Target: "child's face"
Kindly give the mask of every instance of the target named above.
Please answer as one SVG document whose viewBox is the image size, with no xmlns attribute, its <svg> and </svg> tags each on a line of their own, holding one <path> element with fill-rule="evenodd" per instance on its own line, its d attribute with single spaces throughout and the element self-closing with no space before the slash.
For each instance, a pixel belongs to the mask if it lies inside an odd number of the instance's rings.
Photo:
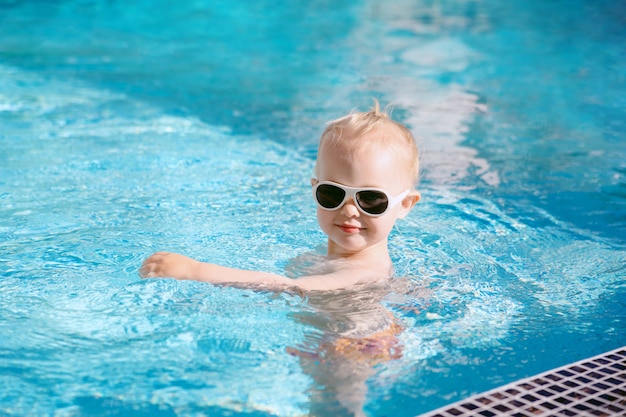
<svg viewBox="0 0 626 417">
<path fill-rule="evenodd" d="M 396 155 L 380 146 L 376 146 L 369 150 L 364 151 L 355 156 L 322 147 L 317 162 L 317 180 L 335 182 L 346 186 L 358 188 L 378 188 L 386 191 L 389 195 L 396 196 L 410 188 L 412 183 L 405 161 L 399 161 Z M 415 193 L 410 195 L 399 204 L 390 208 L 380 217 L 371 217 L 358 210 L 353 199 L 349 198 L 342 206 L 335 210 L 324 210 L 318 206 L 317 213 L 318 223 L 329 238 L 329 255 L 347 255 L 383 246 L 386 250 L 388 236 L 397 219 L 405 216 L 419 198 L 419 194 Z M 367 136 L 377 134 L 377 132 L 369 132 L 361 140 L 368 140 Z"/>
</svg>

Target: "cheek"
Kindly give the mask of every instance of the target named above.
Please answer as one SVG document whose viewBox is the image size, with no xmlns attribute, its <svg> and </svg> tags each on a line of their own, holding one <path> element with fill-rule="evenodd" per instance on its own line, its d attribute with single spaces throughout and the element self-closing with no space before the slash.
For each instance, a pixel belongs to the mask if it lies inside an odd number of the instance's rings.
<svg viewBox="0 0 626 417">
<path fill-rule="evenodd" d="M 326 231 L 332 224 L 334 217 L 334 212 L 330 211 L 324 210 L 318 207 L 317 210 L 317 217 L 318 223 L 320 226 L 322 230 Z"/>
<path fill-rule="evenodd" d="M 376 230 L 377 234 L 388 235 L 391 231 L 395 223 L 395 217 L 390 214 L 389 212 L 389 216 L 385 216 L 375 219 L 370 222 L 371 227 Z"/>
</svg>

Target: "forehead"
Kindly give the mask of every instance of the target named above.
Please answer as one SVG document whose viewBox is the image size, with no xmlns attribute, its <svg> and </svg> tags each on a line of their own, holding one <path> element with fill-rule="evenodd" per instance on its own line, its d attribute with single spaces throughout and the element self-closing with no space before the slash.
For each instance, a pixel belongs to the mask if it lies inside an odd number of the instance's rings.
<svg viewBox="0 0 626 417">
<path fill-rule="evenodd" d="M 349 149 L 322 147 L 319 152 L 316 171 L 319 180 L 328 180 L 355 187 L 373 187 L 389 189 L 393 189 L 400 192 L 412 183 L 409 170 L 406 162 L 402 155 L 390 148 L 380 145 L 356 149 Z"/>
<path fill-rule="evenodd" d="M 407 143 L 407 139 L 397 127 L 391 124 L 387 124 L 384 126 L 364 132 L 357 132 L 341 131 L 327 138 L 323 138 L 320 144 L 318 159 L 330 156 L 336 154 L 349 161 L 353 159 L 358 160 L 368 157 L 371 153 L 389 154 L 388 156 L 395 159 L 399 162 L 408 161 L 411 157 L 411 144 Z"/>
</svg>

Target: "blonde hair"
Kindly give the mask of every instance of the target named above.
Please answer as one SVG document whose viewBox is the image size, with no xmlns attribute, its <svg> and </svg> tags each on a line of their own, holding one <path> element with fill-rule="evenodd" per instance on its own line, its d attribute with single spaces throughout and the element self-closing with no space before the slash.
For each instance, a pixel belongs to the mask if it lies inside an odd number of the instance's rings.
<svg viewBox="0 0 626 417">
<path fill-rule="evenodd" d="M 323 147 L 330 147 L 333 151 L 357 155 L 362 152 L 370 150 L 375 147 L 383 147 L 395 153 L 397 157 L 405 160 L 409 169 L 412 185 L 417 184 L 419 177 L 419 153 L 416 142 L 410 130 L 405 126 L 391 119 L 388 113 L 380 110 L 379 102 L 375 100 L 374 107 L 368 112 L 352 112 L 347 115 L 327 123 L 326 127 L 321 136 L 318 151 L 318 156 Z M 377 135 L 375 140 L 362 140 L 363 135 L 376 130 L 383 131 L 387 134 Z"/>
</svg>

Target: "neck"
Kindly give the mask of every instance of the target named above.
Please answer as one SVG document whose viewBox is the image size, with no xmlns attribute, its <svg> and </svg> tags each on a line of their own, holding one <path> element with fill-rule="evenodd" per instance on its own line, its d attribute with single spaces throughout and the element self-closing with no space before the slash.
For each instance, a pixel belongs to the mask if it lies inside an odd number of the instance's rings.
<svg viewBox="0 0 626 417">
<path fill-rule="evenodd" d="M 377 270 L 391 271 L 392 263 L 389 253 L 386 241 L 376 245 L 357 251 L 351 252 L 339 247 L 331 240 L 329 240 L 327 257 L 331 260 L 341 259 L 356 263 Z"/>
</svg>

